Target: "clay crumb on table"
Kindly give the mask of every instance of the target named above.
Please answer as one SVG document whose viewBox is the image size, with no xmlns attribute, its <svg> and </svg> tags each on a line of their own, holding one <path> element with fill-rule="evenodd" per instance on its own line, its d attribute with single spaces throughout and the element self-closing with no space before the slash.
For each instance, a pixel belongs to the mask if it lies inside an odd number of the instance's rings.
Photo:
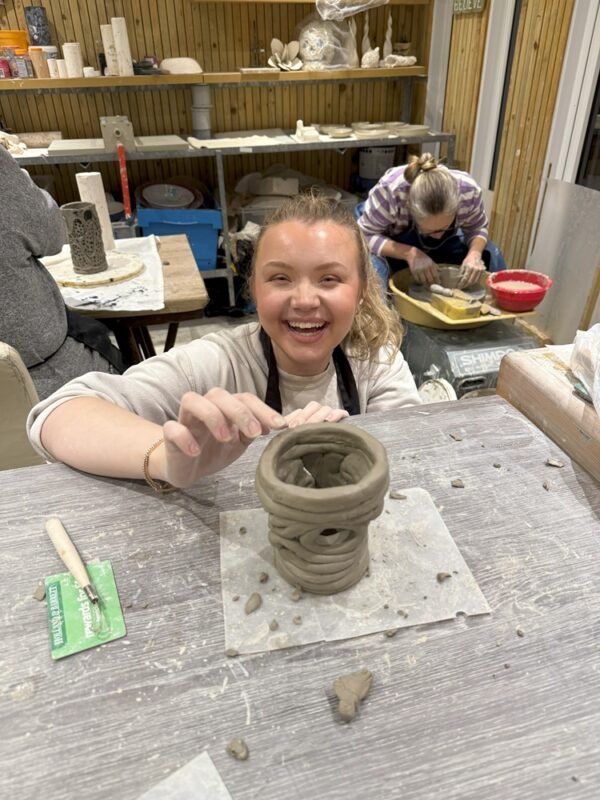
<svg viewBox="0 0 600 800">
<path fill-rule="evenodd" d="M 237 760 L 247 760 L 249 756 L 249 750 L 247 745 L 243 739 L 239 738 L 235 738 L 229 742 L 226 748 L 227 753 L 229 754 Z"/>
<path fill-rule="evenodd" d="M 451 486 L 454 488 L 464 488 L 465 485 L 462 479 L 458 478 L 457 479 L 453 479 L 451 482 Z"/>
<path fill-rule="evenodd" d="M 338 712 L 342 720 L 349 722 L 353 720 L 357 713 L 361 702 L 367 695 L 370 690 L 373 679 L 373 674 L 367 670 L 360 670 L 360 671 L 340 676 L 334 681 L 333 688 L 336 695 L 339 701 L 338 706 Z"/>
<path fill-rule="evenodd" d="M 442 583 L 452 577 L 450 573 L 444 572 L 440 572 L 436 574 L 436 579 L 438 583 Z"/>
<path fill-rule="evenodd" d="M 245 613 L 250 614 L 257 610 L 262 604 L 262 596 L 257 592 L 253 592 L 250 596 L 246 602 L 245 607 Z"/>
</svg>

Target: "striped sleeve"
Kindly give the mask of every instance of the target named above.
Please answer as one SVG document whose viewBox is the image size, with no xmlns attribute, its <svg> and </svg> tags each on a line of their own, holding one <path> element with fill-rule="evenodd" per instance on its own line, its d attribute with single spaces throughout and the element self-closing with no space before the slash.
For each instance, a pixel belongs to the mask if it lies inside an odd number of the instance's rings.
<svg viewBox="0 0 600 800">
<path fill-rule="evenodd" d="M 395 168 L 388 171 L 371 191 L 365 204 L 362 216 L 358 219 L 358 223 L 367 241 L 370 251 L 376 255 L 380 255 L 382 249 L 391 236 L 398 235 L 409 227 L 409 219 L 407 205 L 408 192 L 409 184 L 403 179 L 404 167 Z"/>
<path fill-rule="evenodd" d="M 478 184 L 471 176 L 464 172 L 452 171 L 454 176 L 458 183 L 460 192 L 460 197 L 456 223 L 463 231 L 468 243 L 477 236 L 481 237 L 487 241 L 488 237 L 488 220 L 483 202 L 482 191 Z"/>
</svg>

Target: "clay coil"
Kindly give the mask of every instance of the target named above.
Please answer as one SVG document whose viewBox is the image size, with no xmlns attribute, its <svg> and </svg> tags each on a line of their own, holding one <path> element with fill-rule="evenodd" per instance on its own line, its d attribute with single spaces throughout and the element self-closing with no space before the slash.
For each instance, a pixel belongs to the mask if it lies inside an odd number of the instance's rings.
<svg viewBox="0 0 600 800">
<path fill-rule="evenodd" d="M 281 575 L 291 584 L 311 593 L 330 594 L 345 590 L 359 581 L 369 567 L 368 524 L 382 512 L 384 497 L 389 484 L 389 468 L 385 449 L 375 438 L 355 426 L 320 423 L 286 431 L 275 437 L 263 452 L 257 469 L 256 490 L 269 516 L 269 541 L 273 547 L 274 563 Z"/>
</svg>

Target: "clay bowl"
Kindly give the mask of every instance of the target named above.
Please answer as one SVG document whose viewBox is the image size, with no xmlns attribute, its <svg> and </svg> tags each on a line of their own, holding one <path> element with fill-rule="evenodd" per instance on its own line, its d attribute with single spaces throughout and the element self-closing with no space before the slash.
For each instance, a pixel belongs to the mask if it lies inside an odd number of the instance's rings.
<svg viewBox="0 0 600 800">
<path fill-rule="evenodd" d="M 498 307 L 508 311 L 523 312 L 532 310 L 541 302 L 553 284 L 552 279 L 544 274 L 528 270 L 515 270 L 511 269 L 490 274 L 487 280 L 487 285 L 495 300 Z"/>
</svg>

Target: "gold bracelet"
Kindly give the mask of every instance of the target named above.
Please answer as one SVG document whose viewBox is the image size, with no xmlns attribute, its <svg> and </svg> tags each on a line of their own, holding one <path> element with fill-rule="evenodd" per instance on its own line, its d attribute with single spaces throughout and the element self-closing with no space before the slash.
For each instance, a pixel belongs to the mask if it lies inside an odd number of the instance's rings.
<svg viewBox="0 0 600 800">
<path fill-rule="evenodd" d="M 164 438 L 161 438 L 150 447 L 145 454 L 143 464 L 143 471 L 144 477 L 149 486 L 155 491 L 159 493 L 167 493 L 177 490 L 172 485 L 165 481 L 156 480 L 151 477 L 149 473 L 149 459 L 154 450 L 164 443 Z"/>
</svg>

